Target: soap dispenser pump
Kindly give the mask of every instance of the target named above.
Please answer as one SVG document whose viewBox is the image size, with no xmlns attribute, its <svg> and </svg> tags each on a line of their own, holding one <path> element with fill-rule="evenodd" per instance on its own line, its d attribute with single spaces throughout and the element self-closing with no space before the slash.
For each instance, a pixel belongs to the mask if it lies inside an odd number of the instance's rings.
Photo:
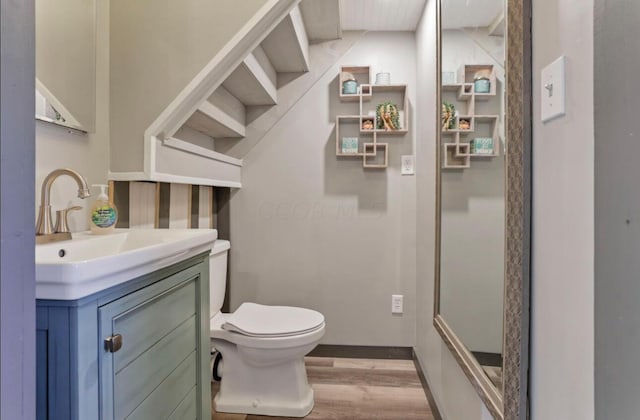
<svg viewBox="0 0 640 420">
<path fill-rule="evenodd" d="M 95 234 L 106 234 L 112 232 L 115 228 L 117 220 L 117 208 L 111 201 L 110 203 L 107 193 L 108 186 L 103 184 L 94 184 L 93 187 L 100 187 L 101 191 L 91 209 L 89 222 L 91 231 Z"/>
</svg>

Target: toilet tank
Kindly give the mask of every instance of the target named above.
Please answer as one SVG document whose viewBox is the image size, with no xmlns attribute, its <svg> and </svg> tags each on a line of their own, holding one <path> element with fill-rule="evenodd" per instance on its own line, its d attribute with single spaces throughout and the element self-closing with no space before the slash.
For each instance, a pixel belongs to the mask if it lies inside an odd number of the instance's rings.
<svg viewBox="0 0 640 420">
<path fill-rule="evenodd" d="M 212 317 L 218 313 L 221 309 L 224 301 L 226 289 L 227 266 L 228 254 L 230 247 L 230 242 L 226 240 L 216 240 L 212 248 L 210 255 L 209 279 L 210 287 L 210 317 Z"/>
</svg>

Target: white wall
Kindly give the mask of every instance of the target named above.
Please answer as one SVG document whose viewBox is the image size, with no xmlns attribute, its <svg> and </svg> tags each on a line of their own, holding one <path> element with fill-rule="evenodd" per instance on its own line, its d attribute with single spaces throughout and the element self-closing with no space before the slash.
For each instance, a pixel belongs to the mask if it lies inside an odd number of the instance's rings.
<svg viewBox="0 0 640 420">
<path fill-rule="evenodd" d="M 483 403 L 433 326 L 434 285 L 435 207 L 435 173 L 437 116 L 436 91 L 436 0 L 428 0 L 416 35 L 417 55 L 417 74 L 421 75 L 417 80 L 417 112 L 423 117 L 417 120 L 416 135 L 416 153 L 417 185 L 416 202 L 417 206 L 416 221 L 417 264 L 416 291 L 416 352 L 442 416 L 449 420 L 470 420 L 491 418 Z"/>
<path fill-rule="evenodd" d="M 233 192 L 230 204 L 231 219 L 230 290 L 232 311 L 243 301 L 254 301 L 267 304 L 286 304 L 313 308 L 323 312 L 327 321 L 325 344 L 398 346 L 413 346 L 415 341 L 415 176 L 400 176 L 400 156 L 413 153 L 415 119 L 421 117 L 414 109 L 416 89 L 415 44 L 414 34 L 407 33 L 369 33 L 356 42 L 350 51 L 340 58 L 244 158 L 243 189 Z M 407 83 L 410 106 L 410 133 L 404 136 L 379 138 L 389 144 L 390 167 L 385 170 L 363 169 L 361 158 L 339 158 L 335 156 L 335 116 L 359 114 L 358 103 L 340 103 L 337 97 L 339 65 L 372 65 L 372 74 L 383 69 L 390 72 L 393 83 Z M 404 315 L 391 315 L 391 294 L 404 294 Z"/>
<path fill-rule="evenodd" d="M 36 121 L 36 204 L 40 205 L 40 189 L 43 180 L 49 172 L 58 168 L 69 167 L 78 171 L 84 176 L 89 184 L 106 183 L 109 160 L 109 103 L 108 99 L 109 81 L 109 8 L 108 3 L 96 1 L 97 13 L 96 85 L 97 110 L 96 131 L 91 134 L 81 134 L 57 125 Z M 73 205 L 83 206 L 83 211 L 69 213 L 70 231 L 79 231 L 88 229 L 88 216 L 90 207 L 97 196 L 97 189 L 92 189 L 92 196 L 84 200 L 77 198 L 77 184 L 70 177 L 60 177 L 53 185 L 51 193 L 51 201 L 54 219 L 56 210 Z"/>
<path fill-rule="evenodd" d="M 533 109 L 534 113 L 533 164 L 532 324 L 531 337 L 531 408 L 533 420 L 562 419 L 594 419 L 594 178 L 593 23 L 594 1 L 548 0 L 533 2 Z M 545 124 L 540 123 L 540 70 L 564 53 L 567 57 L 567 116 Z"/>
</svg>

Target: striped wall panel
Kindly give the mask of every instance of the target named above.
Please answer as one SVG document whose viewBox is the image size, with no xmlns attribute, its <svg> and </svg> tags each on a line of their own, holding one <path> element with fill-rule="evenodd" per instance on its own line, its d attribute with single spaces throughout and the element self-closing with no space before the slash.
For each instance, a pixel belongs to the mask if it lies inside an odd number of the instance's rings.
<svg viewBox="0 0 640 420">
<path fill-rule="evenodd" d="M 213 187 L 207 186 L 148 182 L 122 181 L 110 181 L 110 195 L 118 210 L 118 228 L 150 229 L 155 228 L 216 228 L 216 219 L 215 192 Z"/>
</svg>

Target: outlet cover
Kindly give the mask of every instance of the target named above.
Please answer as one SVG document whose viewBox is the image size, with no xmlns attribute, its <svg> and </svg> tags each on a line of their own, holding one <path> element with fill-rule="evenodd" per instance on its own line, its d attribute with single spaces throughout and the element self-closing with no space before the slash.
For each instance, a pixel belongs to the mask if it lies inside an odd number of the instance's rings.
<svg viewBox="0 0 640 420">
<path fill-rule="evenodd" d="M 403 295 L 392 295 L 392 314 L 402 314 L 403 312 Z"/>
<path fill-rule="evenodd" d="M 401 174 L 404 175 L 414 175 L 415 171 L 414 167 L 415 165 L 415 159 L 414 155 L 405 155 L 401 156 Z"/>
</svg>

